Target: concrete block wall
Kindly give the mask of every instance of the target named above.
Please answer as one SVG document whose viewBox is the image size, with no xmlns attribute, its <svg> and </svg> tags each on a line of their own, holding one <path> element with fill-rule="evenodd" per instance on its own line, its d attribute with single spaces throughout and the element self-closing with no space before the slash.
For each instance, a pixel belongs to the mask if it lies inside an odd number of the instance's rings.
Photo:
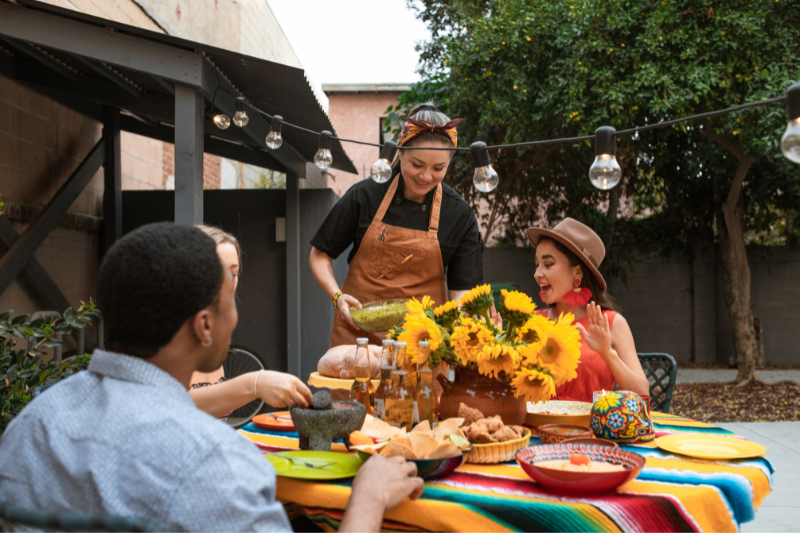
<svg viewBox="0 0 800 533">
<path fill-rule="evenodd" d="M 734 354 L 730 323 L 723 290 L 723 278 L 719 263 L 719 253 L 713 249 L 702 249 L 692 261 L 682 256 L 653 257 L 632 267 L 627 285 L 616 279 L 608 279 L 609 290 L 629 323 L 639 352 L 668 352 L 679 361 L 712 362 L 727 362 Z M 751 296 L 755 314 L 762 321 L 767 361 L 770 365 L 800 364 L 800 346 L 794 333 L 800 318 L 800 252 L 777 247 L 749 247 L 748 254 L 751 270 Z M 484 278 L 486 282 L 514 282 L 539 305 L 538 288 L 534 278 L 534 253 L 532 248 L 487 248 L 484 253 Z"/>
</svg>

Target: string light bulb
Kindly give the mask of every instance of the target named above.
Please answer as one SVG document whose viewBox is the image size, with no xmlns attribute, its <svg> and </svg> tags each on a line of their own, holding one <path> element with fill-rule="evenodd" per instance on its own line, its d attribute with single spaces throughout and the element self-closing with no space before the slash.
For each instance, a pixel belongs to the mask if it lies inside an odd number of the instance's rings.
<svg viewBox="0 0 800 533">
<path fill-rule="evenodd" d="M 244 105 L 244 101 L 243 97 L 239 97 L 236 101 L 236 109 L 235 113 L 233 117 L 233 123 L 238 127 L 243 127 L 247 125 L 249 121 L 249 118 L 245 110 Z"/>
<path fill-rule="evenodd" d="M 481 140 L 472 144 L 470 148 L 475 168 L 473 176 L 473 183 L 476 189 L 482 192 L 487 193 L 493 191 L 497 186 L 499 182 L 499 177 L 496 171 L 493 169 L 486 144 Z"/>
<path fill-rule="evenodd" d="M 608 126 L 604 126 L 597 129 L 595 133 L 595 150 L 596 156 L 589 170 L 589 177 L 593 186 L 601 190 L 608 190 L 616 186 L 619 182 L 621 178 L 621 169 L 615 156 L 616 152 L 616 130 L 612 127 Z"/>
<path fill-rule="evenodd" d="M 224 130 L 230 127 L 231 121 L 227 115 L 223 114 L 218 114 L 214 116 L 213 120 L 215 124 L 219 129 Z"/>
<path fill-rule="evenodd" d="M 270 132 L 266 138 L 266 143 L 267 147 L 273 150 L 279 149 L 283 142 L 281 131 L 282 131 L 283 119 L 279 114 L 272 117 Z"/>
<path fill-rule="evenodd" d="M 789 160 L 795 163 L 800 163 L 800 83 L 796 83 L 789 87 L 786 92 L 786 100 L 788 124 L 786 129 L 781 139 L 781 150 L 784 156 Z"/>
<path fill-rule="evenodd" d="M 320 133 L 318 149 L 313 159 L 315 165 L 321 170 L 327 170 L 331 165 L 333 160 L 331 150 L 331 131 L 324 130 Z"/>
<path fill-rule="evenodd" d="M 394 158 L 398 150 L 397 144 L 390 140 L 386 140 L 381 150 L 379 159 L 371 166 L 370 176 L 376 183 L 384 183 L 390 179 L 392 174 L 391 162 Z"/>
</svg>

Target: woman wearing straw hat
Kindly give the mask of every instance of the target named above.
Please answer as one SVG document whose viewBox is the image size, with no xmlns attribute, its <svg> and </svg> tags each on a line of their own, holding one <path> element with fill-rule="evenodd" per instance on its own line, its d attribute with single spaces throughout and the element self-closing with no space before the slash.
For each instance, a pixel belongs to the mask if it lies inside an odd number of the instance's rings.
<svg viewBox="0 0 800 533">
<path fill-rule="evenodd" d="M 645 396 L 649 395 L 649 384 L 638 358 L 633 337 L 627 321 L 615 311 L 613 302 L 606 292 L 608 286 L 598 270 L 605 256 L 605 247 L 599 236 L 587 226 L 571 218 L 566 218 L 551 229 L 529 228 L 526 232 L 527 237 L 536 250 L 536 267 L 535 278 L 540 287 L 540 298 L 550 308 L 539 313 L 554 320 L 564 313 L 572 313 L 581 335 L 581 356 L 577 371 L 577 378 L 556 389 L 556 399 L 593 402 L 593 391 L 613 390 L 616 382 L 620 388 Z"/>
</svg>

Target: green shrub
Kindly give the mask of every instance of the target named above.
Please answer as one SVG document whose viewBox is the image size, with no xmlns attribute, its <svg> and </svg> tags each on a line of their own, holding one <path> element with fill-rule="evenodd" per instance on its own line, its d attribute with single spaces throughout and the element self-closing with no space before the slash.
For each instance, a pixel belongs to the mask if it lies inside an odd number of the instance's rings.
<svg viewBox="0 0 800 533">
<path fill-rule="evenodd" d="M 62 343 L 53 337 L 57 334 L 72 334 L 96 321 L 99 317 L 99 312 L 91 299 L 88 303 L 82 303 L 77 312 L 70 308 L 63 313 L 63 318 L 39 318 L 26 325 L 29 315 L 11 316 L 13 311 L 0 312 L 0 434 L 7 425 L 30 401 L 34 388 L 49 386 L 87 367 L 91 354 L 81 354 L 65 359 L 61 362 L 40 360 L 45 348 L 58 347 Z M 28 350 L 28 339 L 32 349 Z"/>
</svg>

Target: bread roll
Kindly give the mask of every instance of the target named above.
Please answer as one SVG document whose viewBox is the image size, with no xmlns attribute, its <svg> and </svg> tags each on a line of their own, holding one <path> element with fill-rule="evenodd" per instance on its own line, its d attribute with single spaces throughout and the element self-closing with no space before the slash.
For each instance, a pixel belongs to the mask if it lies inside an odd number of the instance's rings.
<svg viewBox="0 0 800 533">
<path fill-rule="evenodd" d="M 327 353 L 319 360 L 317 370 L 321 375 L 329 377 L 344 379 L 354 379 L 355 355 L 356 349 L 356 345 L 342 345 L 329 349 Z M 372 379 L 379 379 L 380 373 L 380 366 L 381 346 L 369 345 L 370 357 L 370 373 Z"/>
</svg>

